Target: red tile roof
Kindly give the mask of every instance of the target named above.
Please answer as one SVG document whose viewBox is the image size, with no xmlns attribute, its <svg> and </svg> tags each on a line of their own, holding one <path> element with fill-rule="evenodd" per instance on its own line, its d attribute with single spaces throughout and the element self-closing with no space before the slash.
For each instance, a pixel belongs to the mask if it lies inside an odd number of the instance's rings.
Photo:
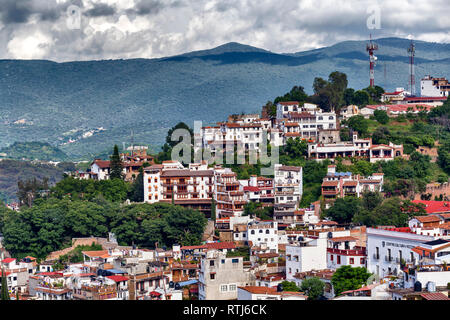
<svg viewBox="0 0 450 320">
<path fill-rule="evenodd" d="M 422 223 L 433 222 L 440 222 L 441 220 L 440 218 L 436 216 L 431 215 L 429 216 L 414 216 L 414 219 L 416 219 L 420 222 Z"/>
<path fill-rule="evenodd" d="M 331 241 L 336 242 L 354 241 L 355 241 L 359 240 L 358 239 L 354 237 L 348 236 L 345 236 L 341 237 L 335 237 L 330 239 Z"/>
<path fill-rule="evenodd" d="M 7 258 L 3 260 L 2 259 L 2 263 L 10 263 L 16 260 L 15 258 Z"/>
<path fill-rule="evenodd" d="M 116 275 L 117 276 L 107 276 L 107 278 L 108 278 L 116 282 L 116 283 L 118 282 L 127 281 L 129 280 L 128 277 Z"/>
<path fill-rule="evenodd" d="M 441 292 L 432 292 L 428 293 L 422 293 L 421 296 L 422 297 L 426 300 L 450 300 L 450 298 Z"/>
<path fill-rule="evenodd" d="M 420 203 L 425 205 L 425 209 L 428 214 L 435 213 L 446 212 L 450 212 L 450 202 L 446 201 L 432 201 L 416 200 L 411 201 L 416 204 Z"/>
</svg>

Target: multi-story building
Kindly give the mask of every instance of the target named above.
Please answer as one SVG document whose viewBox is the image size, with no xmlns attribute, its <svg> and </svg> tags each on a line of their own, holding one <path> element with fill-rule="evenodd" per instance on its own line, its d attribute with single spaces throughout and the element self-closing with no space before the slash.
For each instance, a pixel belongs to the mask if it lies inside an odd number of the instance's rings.
<svg viewBox="0 0 450 320">
<path fill-rule="evenodd" d="M 366 139 L 358 139 L 357 133 L 354 133 L 352 142 L 319 143 L 308 144 L 308 157 L 320 161 L 326 159 L 334 159 L 338 157 L 354 157 L 367 158 L 372 163 L 379 161 L 387 161 L 392 160 L 396 157 L 403 157 L 403 145 L 396 145 L 391 142 L 387 145 L 372 145 L 372 138 Z"/>
<path fill-rule="evenodd" d="M 330 269 L 337 269 L 342 266 L 347 265 L 354 267 L 366 267 L 366 248 L 364 247 L 357 246 L 357 238 L 350 236 L 350 231 L 348 231 L 348 235 L 336 237 L 328 238 L 327 259 L 327 267 Z"/>
<path fill-rule="evenodd" d="M 269 251 L 274 253 L 278 253 L 278 223 L 273 221 L 253 221 L 248 224 L 247 231 L 248 234 L 247 239 L 252 242 L 253 246 L 259 246 L 266 245 Z"/>
<path fill-rule="evenodd" d="M 251 202 L 256 202 L 261 203 L 264 205 L 272 205 L 274 202 L 274 194 L 273 179 L 264 177 L 257 177 L 256 175 L 252 175 L 249 180 L 241 180 L 239 181 L 242 186 L 247 200 Z"/>
<path fill-rule="evenodd" d="M 341 198 L 346 196 L 361 197 L 363 193 L 367 191 L 374 192 L 383 192 L 384 173 L 374 173 L 373 175 L 366 177 L 362 177 L 359 175 L 354 175 L 350 172 L 336 172 L 336 165 L 329 165 L 327 175 L 324 177 L 322 185 L 322 195 L 325 201 L 333 201 L 338 198 Z"/>
<path fill-rule="evenodd" d="M 235 300 L 238 296 L 238 287 L 246 286 L 254 284 L 254 275 L 252 278 L 250 271 L 244 270 L 243 257 L 231 257 L 227 258 L 225 254 L 214 250 L 204 253 L 201 260 L 201 264 L 199 276 L 199 300 Z"/>
<path fill-rule="evenodd" d="M 247 202 L 243 188 L 237 179 L 237 175 L 229 168 L 216 167 L 214 171 L 214 192 L 216 204 L 216 215 L 218 218 L 227 217 L 240 217 L 244 211 L 244 206 Z"/>
<path fill-rule="evenodd" d="M 302 197 L 303 191 L 303 174 L 302 167 L 288 166 L 278 164 L 274 164 L 274 193 L 275 197 L 274 206 L 274 220 L 283 220 L 283 216 L 292 214 L 299 209 L 299 203 Z"/>
<path fill-rule="evenodd" d="M 420 235 L 414 233 L 408 228 L 387 228 L 383 229 L 379 228 L 366 228 L 367 238 L 367 267 L 370 272 L 374 273 L 381 278 L 383 278 L 389 275 L 397 275 L 400 271 L 400 264 L 403 259 L 405 263 L 414 265 L 418 262 L 417 257 L 412 249 L 422 244 L 422 243 L 434 240 L 434 238 L 430 236 Z"/>
<path fill-rule="evenodd" d="M 183 167 L 181 163 L 173 161 L 167 161 L 160 165 L 154 165 L 144 169 L 144 201 L 148 203 L 165 202 L 188 207 L 199 210 L 209 217 L 211 213 L 211 206 L 214 189 L 214 170 L 208 170 L 206 163 L 198 164 L 190 164 L 188 169 Z"/>
<path fill-rule="evenodd" d="M 319 230 L 304 232 L 298 236 L 296 240 L 286 245 L 286 280 L 291 281 L 295 281 L 295 274 L 313 270 L 321 270 L 326 269 L 328 264 L 327 255 L 328 239 L 335 237 L 347 236 L 349 232 L 348 230 L 340 229 L 335 229 Z"/>
<path fill-rule="evenodd" d="M 421 96 L 424 97 L 448 97 L 449 95 L 450 89 L 450 85 L 447 79 L 445 78 L 434 78 L 429 75 L 421 79 Z"/>
</svg>

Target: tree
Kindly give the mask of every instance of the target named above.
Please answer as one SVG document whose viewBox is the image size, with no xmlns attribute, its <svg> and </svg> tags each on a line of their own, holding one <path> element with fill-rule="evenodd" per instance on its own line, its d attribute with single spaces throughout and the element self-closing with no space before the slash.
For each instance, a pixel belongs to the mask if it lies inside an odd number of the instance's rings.
<svg viewBox="0 0 450 320">
<path fill-rule="evenodd" d="M 212 197 L 211 204 L 211 220 L 215 222 L 217 217 L 216 216 L 216 202 L 214 198 L 215 197 Z"/>
<path fill-rule="evenodd" d="M 354 215 L 361 210 L 361 199 L 354 197 L 347 197 L 341 198 L 336 199 L 333 206 L 327 210 L 326 209 L 325 215 L 340 224 L 345 223 L 350 223 Z"/>
<path fill-rule="evenodd" d="M 347 123 L 350 128 L 356 131 L 361 135 L 365 135 L 367 133 L 368 129 L 368 121 L 361 115 L 357 115 L 348 119 Z"/>
<path fill-rule="evenodd" d="M 365 91 L 360 90 L 355 92 L 353 98 L 353 102 L 354 104 L 359 106 L 360 107 L 365 107 L 369 102 L 370 97 L 368 93 Z"/>
<path fill-rule="evenodd" d="M 350 266 L 346 265 L 338 268 L 332 277 L 332 283 L 334 290 L 336 296 L 340 295 L 343 291 L 354 290 L 361 288 L 363 284 L 365 284 L 371 275 L 366 268 L 362 267 L 358 267 L 354 268 Z"/>
<path fill-rule="evenodd" d="M 386 111 L 384 110 L 375 110 L 374 113 L 375 120 L 379 122 L 381 124 L 387 124 L 389 121 L 389 117 Z"/>
<path fill-rule="evenodd" d="M 300 86 L 295 86 L 289 91 L 291 92 L 287 93 L 283 96 L 277 97 L 274 101 L 274 105 L 278 104 L 280 102 L 296 101 L 300 103 L 305 102 L 308 97 L 304 90 L 304 87 Z M 275 116 L 276 114 L 276 108 L 275 110 Z M 268 105 L 267 103 L 266 106 Z"/>
<path fill-rule="evenodd" d="M 140 167 L 139 172 L 139 173 L 131 188 L 129 195 L 129 199 L 134 202 L 144 202 L 144 183 L 143 176 L 144 176 L 142 167 L 141 169 Z"/>
<path fill-rule="evenodd" d="M 323 294 L 324 292 L 324 288 L 325 284 L 317 277 L 313 277 L 302 281 L 301 288 L 301 290 L 305 292 L 308 297 L 308 300 L 316 300 L 320 298 Z"/>
<path fill-rule="evenodd" d="M 298 158 L 307 156 L 308 145 L 307 142 L 298 138 L 292 139 L 294 138 L 289 138 L 286 143 L 286 144 L 282 149 L 281 153 L 287 155 L 292 159 L 294 158 Z"/>
<path fill-rule="evenodd" d="M 286 281 L 281 282 L 281 283 L 283 290 L 283 291 L 290 292 L 299 292 L 300 290 L 300 288 L 294 283 L 296 282 Z"/>
<path fill-rule="evenodd" d="M 123 179 L 123 168 L 122 161 L 119 154 L 118 147 L 116 144 L 114 147 L 113 155 L 110 158 L 110 179 Z"/>
<path fill-rule="evenodd" d="M 350 105 L 354 104 L 354 98 L 355 90 L 352 88 L 347 88 L 344 92 L 343 97 L 345 105 Z"/>
<path fill-rule="evenodd" d="M 10 298 L 7 283 L 7 278 L 5 274 L 4 275 L 4 271 L 2 268 L 1 281 L 1 293 L 0 300 L 10 300 Z"/>
</svg>

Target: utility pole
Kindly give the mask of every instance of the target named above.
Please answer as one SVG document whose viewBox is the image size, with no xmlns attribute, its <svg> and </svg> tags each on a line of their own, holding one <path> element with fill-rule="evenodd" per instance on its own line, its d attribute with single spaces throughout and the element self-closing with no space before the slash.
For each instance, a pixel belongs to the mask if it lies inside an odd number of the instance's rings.
<svg viewBox="0 0 450 320">
<path fill-rule="evenodd" d="M 415 50 L 415 46 L 412 39 L 409 47 L 407 50 L 409 57 L 410 73 L 409 86 L 410 92 L 412 96 L 415 96 L 415 73 L 414 64 Z"/>
<path fill-rule="evenodd" d="M 374 77 L 374 68 L 376 64 L 377 57 L 374 55 L 374 51 L 378 50 L 378 46 L 376 43 L 372 42 L 372 38 L 370 34 L 370 41 L 366 46 L 366 51 L 369 52 L 370 70 L 370 87 L 374 87 L 375 86 Z"/>
</svg>

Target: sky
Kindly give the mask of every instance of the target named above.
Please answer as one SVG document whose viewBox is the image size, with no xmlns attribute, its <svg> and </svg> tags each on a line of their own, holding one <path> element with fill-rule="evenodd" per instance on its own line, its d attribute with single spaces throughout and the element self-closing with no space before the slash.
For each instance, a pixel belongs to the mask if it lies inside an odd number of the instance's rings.
<svg viewBox="0 0 450 320">
<path fill-rule="evenodd" d="M 0 0 L 0 59 L 45 59 L 59 62 L 89 60 L 145 58 L 156 58 L 175 55 L 198 50 L 210 49 L 229 42 L 237 42 L 280 53 L 291 53 L 323 47 L 347 40 L 366 40 L 371 33 L 374 38 L 389 37 L 411 38 L 424 41 L 450 43 L 450 20 L 448 16 L 450 9 L 450 0 L 381 0 L 375 1 L 351 0 Z"/>
</svg>

